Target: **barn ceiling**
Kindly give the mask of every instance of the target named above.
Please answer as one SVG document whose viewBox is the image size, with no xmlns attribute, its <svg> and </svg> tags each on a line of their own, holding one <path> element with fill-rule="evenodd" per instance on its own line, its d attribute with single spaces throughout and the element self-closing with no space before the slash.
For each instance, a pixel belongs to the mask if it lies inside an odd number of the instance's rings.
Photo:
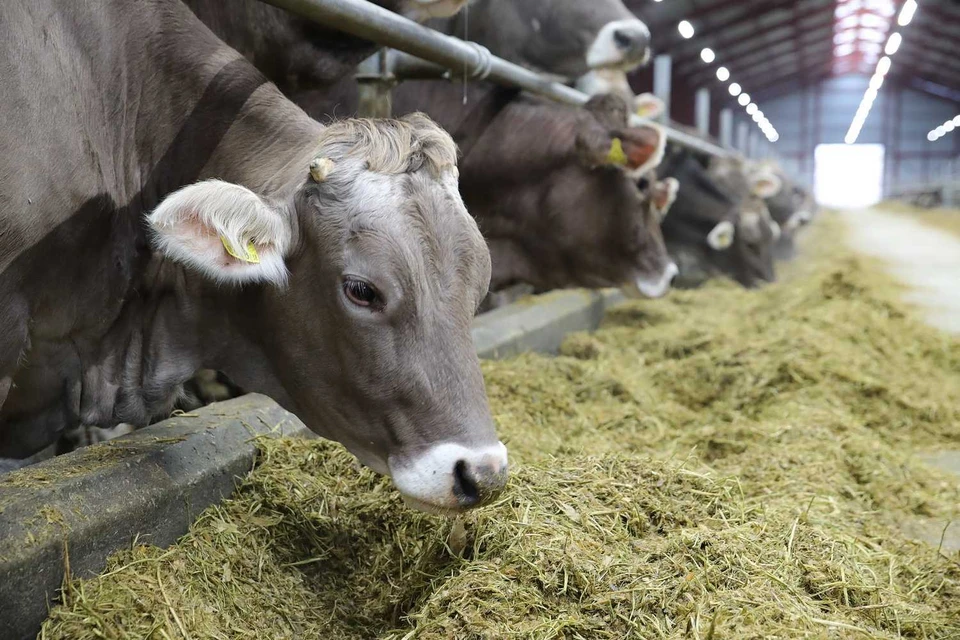
<svg viewBox="0 0 960 640">
<path fill-rule="evenodd" d="M 905 0 L 626 0 L 626 4 L 650 26 L 655 51 L 673 55 L 674 77 L 692 87 L 720 85 L 715 72 L 723 65 L 744 90 L 762 100 L 795 90 L 799 84 L 847 74 L 873 74 L 891 32 L 902 32 L 902 44 L 894 56 L 889 76 L 918 89 L 960 102 L 960 0 L 919 0 L 919 7 L 908 27 L 898 27 L 897 20 Z M 684 19 L 694 27 L 694 37 L 687 39 L 680 34 L 677 25 Z M 700 59 L 703 48 L 710 48 L 717 57 L 709 64 Z"/>
</svg>

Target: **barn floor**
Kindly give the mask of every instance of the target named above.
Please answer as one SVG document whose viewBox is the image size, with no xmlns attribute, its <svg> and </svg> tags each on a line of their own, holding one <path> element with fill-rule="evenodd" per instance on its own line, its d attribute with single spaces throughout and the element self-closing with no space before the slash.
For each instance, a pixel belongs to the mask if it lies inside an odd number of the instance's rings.
<svg viewBox="0 0 960 640">
<path fill-rule="evenodd" d="M 933 457 L 960 448 L 960 340 L 927 326 L 900 297 L 909 292 L 890 278 L 881 263 L 852 253 L 842 237 L 848 217 L 825 215 L 806 236 L 801 260 L 788 266 L 780 284 L 750 292 L 722 282 L 657 301 L 634 302 L 611 310 L 600 332 L 570 336 L 557 359 L 532 355 L 483 363 L 491 404 L 515 467 L 509 490 L 498 502 L 455 523 L 404 509 L 389 483 L 358 467 L 340 447 L 324 442 L 264 441 L 261 462 L 231 501 L 207 511 L 177 545 L 165 550 L 142 545 L 114 556 L 104 576 L 70 583 L 44 627 L 42 638 L 376 638 L 395 640 L 466 638 L 954 638 L 960 636 L 960 551 L 950 545 L 951 521 L 960 520 L 960 484 Z M 847 236 L 856 246 L 876 252 L 891 237 L 873 228 L 869 234 Z"/>
<path fill-rule="evenodd" d="M 896 207 L 891 210 L 875 209 L 846 212 L 852 246 L 858 251 L 880 259 L 894 277 L 910 287 L 905 299 L 925 309 L 924 316 L 935 326 L 960 335 L 960 211 L 923 210 L 906 207 Z"/>
</svg>

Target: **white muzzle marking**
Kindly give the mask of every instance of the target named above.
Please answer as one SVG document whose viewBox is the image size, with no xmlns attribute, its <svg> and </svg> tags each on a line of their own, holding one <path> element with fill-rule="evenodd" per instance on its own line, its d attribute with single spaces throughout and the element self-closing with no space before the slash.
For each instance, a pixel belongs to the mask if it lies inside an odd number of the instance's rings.
<svg viewBox="0 0 960 640">
<path fill-rule="evenodd" d="M 592 69 L 609 68 L 618 68 L 626 70 L 630 70 L 646 62 L 650 56 L 650 31 L 642 21 L 635 19 L 626 19 L 608 23 L 601 29 L 593 43 L 587 51 L 586 60 L 587 66 Z"/>
<path fill-rule="evenodd" d="M 470 448 L 454 443 L 445 443 L 436 445 L 413 457 L 389 456 L 388 465 L 391 478 L 407 504 L 422 511 L 446 515 L 458 513 L 483 502 L 485 495 L 497 493 L 505 484 L 508 465 L 506 446 L 499 442 L 494 445 L 477 448 Z M 464 487 L 464 475 L 469 486 Z"/>
<path fill-rule="evenodd" d="M 664 270 L 659 279 L 653 280 L 647 280 L 639 278 L 634 282 L 630 283 L 623 287 L 624 294 L 631 298 L 645 298 L 654 299 L 664 297 L 669 291 L 673 281 L 679 273 L 679 269 L 675 263 L 670 262 Z"/>
</svg>

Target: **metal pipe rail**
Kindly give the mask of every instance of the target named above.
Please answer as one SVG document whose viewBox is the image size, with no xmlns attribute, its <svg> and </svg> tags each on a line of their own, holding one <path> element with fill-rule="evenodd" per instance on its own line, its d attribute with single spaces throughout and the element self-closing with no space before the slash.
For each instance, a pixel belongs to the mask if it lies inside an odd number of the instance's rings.
<svg viewBox="0 0 960 640">
<path fill-rule="evenodd" d="M 304 18 L 342 31 L 377 44 L 395 49 L 439 65 L 473 79 L 488 79 L 501 84 L 511 85 L 565 104 L 582 107 L 590 97 L 575 89 L 547 79 L 534 72 L 492 55 L 486 48 L 430 29 L 364 0 L 261 0 Z M 668 139 L 679 145 L 714 156 L 725 156 L 729 154 L 727 150 L 688 134 L 665 127 Z M 633 122 L 645 122 L 637 117 Z"/>
</svg>

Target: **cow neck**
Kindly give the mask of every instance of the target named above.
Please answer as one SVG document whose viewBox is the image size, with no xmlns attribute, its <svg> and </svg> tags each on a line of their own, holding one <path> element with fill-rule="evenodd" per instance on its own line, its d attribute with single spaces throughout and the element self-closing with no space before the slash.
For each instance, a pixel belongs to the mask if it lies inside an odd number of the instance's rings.
<svg viewBox="0 0 960 640">
<path fill-rule="evenodd" d="M 320 150 L 320 137 L 324 127 L 310 117 L 278 91 L 273 84 L 264 84 L 254 92 L 203 170 L 204 177 L 214 177 L 242 185 L 263 196 L 288 199 L 308 176 L 310 162 Z"/>
<path fill-rule="evenodd" d="M 474 104 L 453 134 L 453 138 L 457 143 L 460 149 L 460 165 L 465 164 L 475 146 L 480 142 L 499 115 L 520 93 L 516 90 L 493 86 L 478 100 Z"/>
</svg>

